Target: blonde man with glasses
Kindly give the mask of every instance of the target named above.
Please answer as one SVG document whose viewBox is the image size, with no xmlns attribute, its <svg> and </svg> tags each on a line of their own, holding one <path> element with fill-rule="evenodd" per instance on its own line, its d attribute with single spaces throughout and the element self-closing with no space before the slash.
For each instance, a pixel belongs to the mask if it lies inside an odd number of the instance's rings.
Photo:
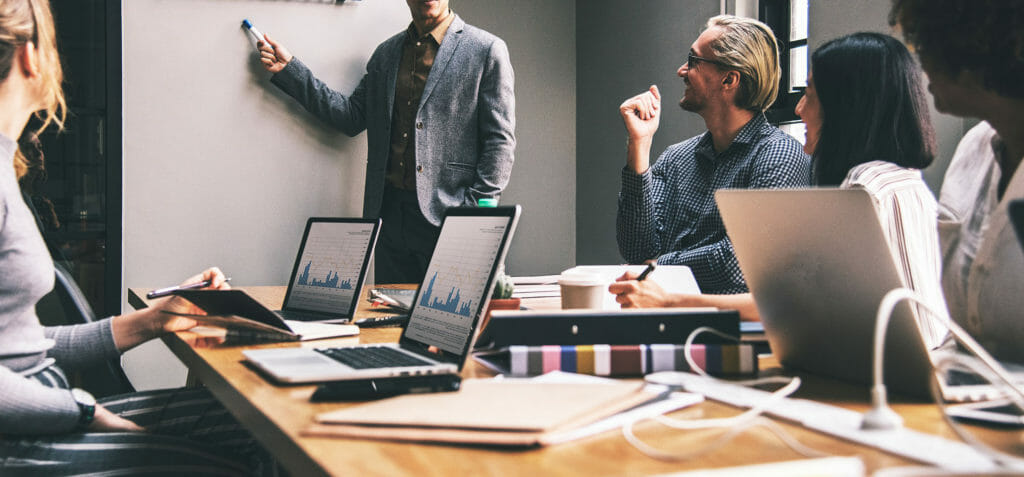
<svg viewBox="0 0 1024 477">
<path fill-rule="evenodd" d="M 722 294 L 744 293 L 747 289 L 713 197 L 715 190 L 723 188 L 772 188 L 806 186 L 810 180 L 810 160 L 798 142 L 767 122 L 764 113 L 776 98 L 780 79 L 778 44 L 770 28 L 757 20 L 726 15 L 710 18 L 705 29 L 691 46 L 686 61 L 677 71 L 687 89 L 678 104 L 684 109 L 698 114 L 705 120 L 708 131 L 667 148 L 654 164 L 650 165 L 650 148 L 661 117 L 661 96 L 657 85 L 621 104 L 620 112 L 628 134 L 626 166 L 623 170 L 617 217 L 617 237 L 620 253 L 632 264 L 654 259 L 660 264 L 686 265 L 691 268 L 703 292 Z"/>
</svg>

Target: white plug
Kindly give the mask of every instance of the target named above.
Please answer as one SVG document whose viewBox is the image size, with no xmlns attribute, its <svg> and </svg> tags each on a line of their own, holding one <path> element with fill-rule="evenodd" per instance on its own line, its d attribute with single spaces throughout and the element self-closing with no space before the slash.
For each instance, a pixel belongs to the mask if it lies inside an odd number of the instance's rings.
<svg viewBox="0 0 1024 477">
<path fill-rule="evenodd" d="M 860 428 L 863 430 L 889 430 L 901 428 L 903 423 L 902 418 L 889 407 L 887 403 L 886 390 L 884 385 L 878 384 L 872 388 L 871 394 L 872 400 L 872 408 L 863 415 Z"/>
</svg>

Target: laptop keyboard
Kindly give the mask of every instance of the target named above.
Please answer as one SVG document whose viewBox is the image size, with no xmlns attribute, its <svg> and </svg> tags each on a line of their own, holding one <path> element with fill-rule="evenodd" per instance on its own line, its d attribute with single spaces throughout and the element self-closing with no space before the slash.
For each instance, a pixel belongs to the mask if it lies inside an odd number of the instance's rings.
<svg viewBox="0 0 1024 477">
<path fill-rule="evenodd" d="M 391 347 L 379 346 L 377 347 L 344 347 L 315 349 L 319 352 L 346 365 L 356 369 L 364 369 L 430 365 L 434 363 L 409 355 Z"/>
</svg>

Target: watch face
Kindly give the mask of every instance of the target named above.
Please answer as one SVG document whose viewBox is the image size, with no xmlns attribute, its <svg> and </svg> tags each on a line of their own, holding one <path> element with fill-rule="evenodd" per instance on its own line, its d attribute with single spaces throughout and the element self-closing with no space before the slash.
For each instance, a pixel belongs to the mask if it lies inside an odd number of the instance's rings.
<svg viewBox="0 0 1024 477">
<path fill-rule="evenodd" d="M 92 406 L 96 406 L 96 400 L 91 394 L 84 390 L 79 388 L 75 388 L 71 390 L 71 392 L 74 399 L 79 405 Z"/>
</svg>

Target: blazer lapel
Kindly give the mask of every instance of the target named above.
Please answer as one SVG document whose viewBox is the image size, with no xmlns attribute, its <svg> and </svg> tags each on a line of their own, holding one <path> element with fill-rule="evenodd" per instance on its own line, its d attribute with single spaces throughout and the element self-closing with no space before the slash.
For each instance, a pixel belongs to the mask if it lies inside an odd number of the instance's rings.
<svg viewBox="0 0 1024 477">
<path fill-rule="evenodd" d="M 396 42 L 390 53 L 387 57 L 387 61 L 382 71 L 384 75 L 385 84 L 384 90 L 386 95 L 385 122 L 387 129 L 385 137 L 390 139 L 390 133 L 395 95 L 395 91 L 398 71 L 405 41 L 404 36 L 401 41 Z"/>
<path fill-rule="evenodd" d="M 446 68 L 458 47 L 462 37 L 462 33 L 465 26 L 465 22 L 457 14 L 443 40 L 430 72 L 421 97 L 419 108 L 422 108 L 428 99 L 433 89 L 443 76 Z"/>
</svg>

